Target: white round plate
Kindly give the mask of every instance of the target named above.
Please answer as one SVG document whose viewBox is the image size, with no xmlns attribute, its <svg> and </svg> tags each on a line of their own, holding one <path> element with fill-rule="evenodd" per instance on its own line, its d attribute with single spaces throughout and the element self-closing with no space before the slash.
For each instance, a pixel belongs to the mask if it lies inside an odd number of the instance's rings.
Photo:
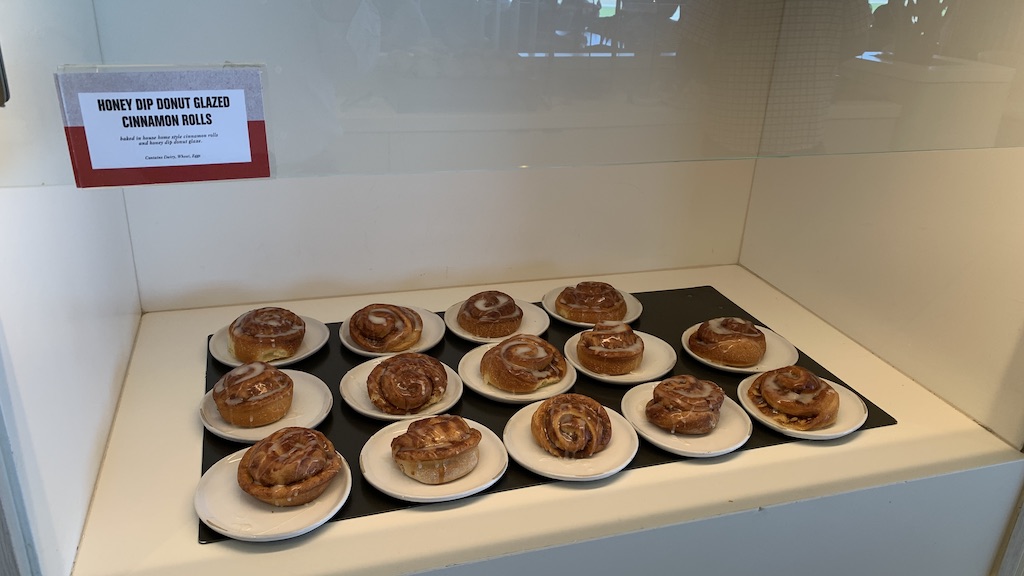
<svg viewBox="0 0 1024 576">
<path fill-rule="evenodd" d="M 330 333 L 328 327 L 322 322 L 313 318 L 300 315 L 306 326 L 306 330 L 303 340 L 296 353 L 291 357 L 274 360 L 268 363 L 278 367 L 292 364 L 304 359 L 316 352 L 326 344 Z M 227 325 L 214 333 L 209 342 L 209 351 L 214 358 L 224 364 L 236 367 L 244 364 L 229 352 L 228 346 Z"/>
<path fill-rule="evenodd" d="M 644 354 L 639 367 L 635 370 L 623 375 L 613 375 L 601 374 L 585 368 L 580 362 L 577 350 L 577 345 L 580 339 L 580 332 L 568 338 L 564 348 L 565 356 L 568 362 L 581 372 L 592 378 L 606 383 L 617 384 L 634 384 L 642 382 L 648 382 L 665 374 L 673 369 L 677 360 L 677 355 L 674 348 L 668 343 L 653 335 L 638 331 L 634 332 L 644 341 Z"/>
<path fill-rule="evenodd" d="M 378 490 L 393 497 L 406 501 L 424 503 L 449 501 L 479 493 L 497 482 L 506 471 L 508 464 L 508 455 L 500 439 L 487 427 L 467 419 L 468 424 L 481 432 L 482 436 L 479 446 L 479 463 L 468 475 L 453 481 L 437 485 L 424 484 L 405 475 L 392 458 L 391 441 L 407 430 L 409 422 L 396 422 L 377 432 L 365 443 L 360 455 L 360 465 L 364 478 Z"/>
<path fill-rule="evenodd" d="M 866 420 L 868 414 L 866 406 L 861 398 L 844 386 L 824 379 L 839 395 L 840 401 L 839 410 L 836 421 L 829 426 L 818 430 L 803 431 L 786 428 L 761 412 L 748 397 L 747 392 L 758 375 L 752 375 L 741 381 L 736 392 L 743 408 L 757 421 L 785 435 L 795 438 L 813 440 L 828 440 L 838 438 L 849 434 L 860 428 Z"/>
<path fill-rule="evenodd" d="M 764 356 L 760 362 L 750 367 L 737 367 L 720 364 L 700 357 L 691 350 L 688 342 L 690 335 L 698 329 L 701 324 L 695 324 L 682 333 L 682 348 L 694 359 L 708 366 L 728 372 L 750 374 L 764 372 L 795 364 L 799 358 L 799 354 L 796 348 L 784 338 L 767 328 L 762 326 L 756 327 L 765 334 L 766 351 Z"/>
<path fill-rule="evenodd" d="M 238 540 L 257 542 L 277 541 L 298 536 L 309 532 L 331 519 L 340 509 L 349 497 L 352 485 L 351 471 L 347 462 L 342 457 L 342 468 L 322 495 L 306 505 L 291 507 L 277 507 L 260 501 L 246 493 L 239 486 L 237 480 L 237 470 L 239 462 L 247 449 L 242 449 L 218 461 L 200 479 L 194 498 L 194 506 L 200 520 L 220 534 Z"/>
<path fill-rule="evenodd" d="M 345 402 L 356 411 L 364 415 L 381 420 L 405 420 L 443 413 L 456 404 L 461 397 L 463 390 L 463 382 L 459 375 L 450 367 L 442 362 L 448 377 L 447 387 L 441 399 L 436 403 L 417 413 L 404 415 L 387 414 L 376 407 L 370 399 L 367 389 L 367 378 L 375 366 L 387 358 L 382 357 L 366 361 L 349 370 L 343 377 L 340 384 L 340 393 Z"/>
<path fill-rule="evenodd" d="M 548 329 L 550 322 L 548 314 L 536 305 L 515 298 L 516 304 L 523 310 L 523 318 L 516 333 L 530 334 L 539 336 Z M 464 301 L 460 301 L 447 309 L 444 315 L 445 324 L 454 334 L 466 340 L 479 343 L 499 342 L 508 337 L 485 338 L 470 333 L 460 326 L 457 319 L 458 314 Z"/>
<path fill-rule="evenodd" d="M 481 360 L 485 352 L 497 344 L 484 344 L 469 351 L 461 359 L 458 366 L 458 373 L 467 387 L 488 398 L 504 403 L 523 404 L 545 399 L 567 391 L 574 385 L 577 377 L 577 371 L 571 364 L 567 364 L 567 371 L 562 380 L 529 393 L 518 394 L 502 390 L 486 383 L 483 378 L 480 368 Z"/>
<path fill-rule="evenodd" d="M 622 400 L 622 413 L 642 437 L 656 446 L 674 454 L 691 457 L 714 457 L 734 451 L 743 445 L 752 435 L 752 422 L 746 412 L 732 399 L 726 397 L 721 409 L 719 423 L 711 433 L 700 435 L 674 434 L 651 423 L 646 416 L 646 405 L 653 397 L 653 391 L 659 382 L 650 382 L 633 387 L 625 393 Z"/>
<path fill-rule="evenodd" d="M 545 294 L 542 300 L 542 305 L 546 311 L 559 320 L 568 324 L 583 327 L 593 327 L 594 323 L 579 322 L 567 319 L 557 313 L 556 302 L 558 296 L 567 286 L 562 286 L 551 290 Z M 636 297 L 629 293 L 619 290 L 625 301 L 627 309 L 623 321 L 627 323 L 635 321 L 641 315 L 643 308 L 642 304 Z"/>
<path fill-rule="evenodd" d="M 440 316 L 428 310 L 413 306 L 405 306 L 416 311 L 421 317 L 423 324 L 420 340 L 410 348 L 400 352 L 423 352 L 433 347 L 443 338 L 445 331 L 445 322 Z M 397 352 L 375 352 L 364 349 L 352 340 L 349 330 L 348 318 L 339 327 L 339 335 L 344 346 L 351 351 L 357 354 L 368 357 L 379 357 L 393 355 Z"/>
<path fill-rule="evenodd" d="M 327 384 L 314 375 L 298 370 L 281 370 L 293 379 L 293 399 L 289 410 L 281 420 L 263 426 L 252 428 L 239 427 L 226 422 L 220 415 L 213 397 L 212 390 L 205 394 L 200 405 L 200 417 L 205 428 L 217 436 L 234 441 L 253 443 L 284 427 L 295 426 L 313 428 L 322 422 L 333 406 L 333 395 Z"/>
<path fill-rule="evenodd" d="M 612 425 L 612 438 L 606 449 L 588 458 L 573 459 L 556 457 L 545 451 L 535 440 L 531 431 L 531 419 L 542 401 L 525 406 L 515 413 L 508 421 L 503 433 L 504 442 L 511 458 L 530 471 L 552 479 L 572 481 L 586 481 L 602 479 L 611 476 L 625 468 L 634 457 L 639 447 L 639 439 L 635 430 L 626 419 L 614 410 L 606 408 Z"/>
</svg>

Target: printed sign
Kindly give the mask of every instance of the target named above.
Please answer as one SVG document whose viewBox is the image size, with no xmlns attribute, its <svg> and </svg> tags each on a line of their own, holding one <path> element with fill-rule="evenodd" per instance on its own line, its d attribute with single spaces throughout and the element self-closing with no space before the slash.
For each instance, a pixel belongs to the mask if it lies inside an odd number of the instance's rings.
<svg viewBox="0 0 1024 576">
<path fill-rule="evenodd" d="M 259 67 L 231 67 L 217 69 L 65 72 L 56 75 L 64 116 L 64 123 L 77 183 L 81 187 L 125 185 L 263 177 L 270 176 Z"/>
</svg>

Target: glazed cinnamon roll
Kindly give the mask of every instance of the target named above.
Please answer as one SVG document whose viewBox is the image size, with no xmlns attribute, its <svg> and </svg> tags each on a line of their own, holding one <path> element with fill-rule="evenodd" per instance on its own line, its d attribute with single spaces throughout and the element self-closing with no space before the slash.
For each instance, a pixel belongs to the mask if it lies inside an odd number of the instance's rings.
<svg viewBox="0 0 1024 576">
<path fill-rule="evenodd" d="M 632 329 L 628 324 L 620 321 L 602 321 L 597 323 L 593 329 L 581 333 L 576 347 L 577 357 L 584 368 L 600 374 L 613 375 L 627 374 L 641 366 L 644 350 L 644 342 Z"/>
<path fill-rule="evenodd" d="M 243 454 L 238 466 L 237 481 L 242 490 L 260 500 L 275 506 L 297 506 L 310 502 L 322 494 L 341 469 L 342 461 L 330 440 L 320 432 L 312 429 L 297 427 L 287 427 L 273 433 L 256 443 Z"/>
<path fill-rule="evenodd" d="M 486 351 L 482 356 L 480 369 L 484 382 L 499 389 L 513 393 L 530 393 L 544 386 L 561 381 L 568 369 L 564 355 L 554 346 L 535 335 L 517 334 L 502 341 Z"/>
<path fill-rule="evenodd" d="M 715 363 L 736 367 L 750 367 L 761 361 L 766 351 L 765 335 L 749 320 L 733 317 L 722 317 L 703 322 L 690 336 L 688 340 L 689 349 L 696 355 Z"/>
<path fill-rule="evenodd" d="M 286 415 L 292 403 L 294 385 L 292 379 L 284 372 L 265 362 L 253 362 L 236 367 L 223 376 L 213 387 L 212 396 L 219 413 L 224 420 L 232 425 L 246 428 L 263 426 L 278 421 Z"/>
<path fill-rule="evenodd" d="M 305 334 L 305 323 L 302 318 L 287 309 L 275 307 L 266 307 L 248 311 L 237 318 L 230 324 L 227 331 L 229 352 L 237 359 L 244 363 L 259 361 L 269 362 L 278 359 L 291 357 L 296 353 L 302 342 Z"/>
<path fill-rule="evenodd" d="M 563 289 L 556 299 L 555 304 L 556 312 L 561 316 L 569 320 L 586 323 L 596 323 L 603 320 L 622 320 L 626 313 L 626 305 L 623 295 L 611 285 L 607 283 L 594 281 L 586 281 Z"/>
<path fill-rule="evenodd" d="M 420 339 L 423 328 L 422 319 L 416 310 L 406 307 L 388 304 L 372 304 L 359 310 L 351 316 L 347 323 L 351 338 L 359 346 L 368 351 L 382 353 L 403 351 L 415 345 Z"/>
<path fill-rule="evenodd" d="M 531 432 L 538 444 L 546 451 L 557 457 L 574 458 L 584 458 L 589 457 L 605 449 L 611 441 L 612 433 L 610 418 L 604 406 L 590 397 L 578 394 L 570 393 L 554 396 L 542 402 L 531 418 Z"/>
<path fill-rule="evenodd" d="M 470 473 L 479 462 L 479 452 L 478 447 L 482 438 L 481 432 L 473 428 L 461 417 L 454 415 L 440 415 L 412 422 L 406 432 L 394 438 L 391 443 L 392 456 L 403 472 L 408 476 L 422 483 L 434 485 L 453 481 Z"/>
<path fill-rule="evenodd" d="M 457 323 L 469 333 L 482 338 L 495 338 L 507 336 L 515 332 L 519 327 L 523 318 L 523 312 L 512 297 L 502 292 L 496 291 L 485 291 L 473 295 L 464 302 L 457 315 Z"/>
<path fill-rule="evenodd" d="M 653 389 L 653 398 L 647 404 L 645 410 L 647 419 L 657 426 L 670 432 L 691 435 L 709 434 L 717 425 L 720 418 L 720 410 L 725 398 L 723 390 L 715 383 L 697 378 L 691 375 L 680 375 L 663 380 Z"/>
<path fill-rule="evenodd" d="M 790 366 L 763 373 L 756 377 L 747 391 L 748 397 L 761 412 L 781 425 L 795 430 L 806 431 L 824 428 L 834 423 L 838 415 L 839 405 L 839 395 L 830 385 L 807 369 L 797 366 Z"/>
<path fill-rule="evenodd" d="M 370 399 L 375 406 L 386 414 L 401 415 L 418 413 L 441 399 L 447 388 L 448 376 L 443 364 L 435 358 L 423 354 L 405 352 L 386 358 L 375 366 L 367 377 L 367 391 Z"/>
</svg>

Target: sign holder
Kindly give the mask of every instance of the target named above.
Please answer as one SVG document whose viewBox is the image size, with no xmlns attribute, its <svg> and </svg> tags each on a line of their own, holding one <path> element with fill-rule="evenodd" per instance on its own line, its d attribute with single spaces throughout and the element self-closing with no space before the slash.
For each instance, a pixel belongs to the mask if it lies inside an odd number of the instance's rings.
<svg viewBox="0 0 1024 576">
<path fill-rule="evenodd" d="M 272 173 L 264 113 L 262 86 L 265 70 L 260 65 L 224 65 L 187 68 L 178 67 L 64 66 L 54 75 L 72 164 L 78 187 L 119 186 L 269 177 Z"/>
</svg>

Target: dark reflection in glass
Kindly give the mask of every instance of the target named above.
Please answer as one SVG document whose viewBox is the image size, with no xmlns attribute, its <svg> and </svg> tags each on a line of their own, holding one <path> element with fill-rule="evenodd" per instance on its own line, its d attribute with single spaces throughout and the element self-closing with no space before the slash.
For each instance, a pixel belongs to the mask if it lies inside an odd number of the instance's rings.
<svg viewBox="0 0 1024 576">
<path fill-rule="evenodd" d="M 278 168 L 290 173 L 379 172 L 658 162 L 713 158 L 1020 145 L 1024 140 L 1024 90 L 1014 76 L 1024 57 L 1024 3 L 1016 0 L 524 0 L 224 0 L 202 3 L 203 20 L 166 4 L 133 0 L 94 0 L 106 64 L 239 61 L 268 64 L 267 105 Z M 155 30 L 175 29 L 174 44 L 150 42 Z"/>
</svg>

